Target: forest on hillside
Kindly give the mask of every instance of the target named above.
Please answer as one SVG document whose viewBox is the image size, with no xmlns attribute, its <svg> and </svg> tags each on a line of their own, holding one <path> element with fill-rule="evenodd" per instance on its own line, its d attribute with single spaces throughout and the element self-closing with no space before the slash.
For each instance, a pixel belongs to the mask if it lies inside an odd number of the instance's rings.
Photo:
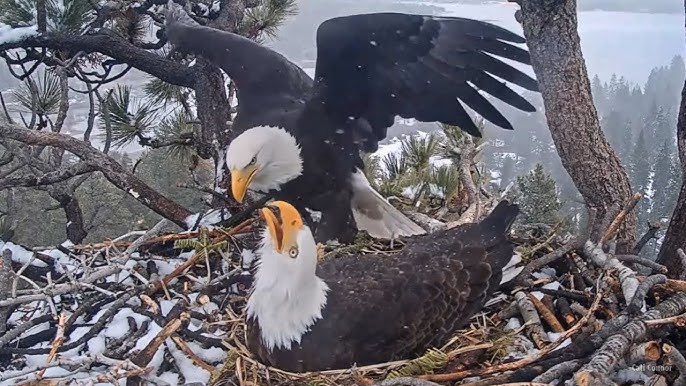
<svg viewBox="0 0 686 386">
<path fill-rule="evenodd" d="M 681 185 L 681 177 L 678 155 L 675 128 L 681 97 L 681 86 L 686 76 L 683 57 L 675 56 L 671 62 L 652 70 L 645 84 L 640 85 L 628 82 L 621 74 L 615 74 L 609 79 L 591 78 L 593 100 L 599 114 L 603 131 L 626 169 L 635 190 L 645 196 L 637 208 L 639 233 L 643 234 L 649 228 L 648 223 L 663 223 L 669 220 Z M 498 172 L 491 187 L 504 190 L 517 177 L 529 172 L 538 163 L 542 164 L 545 171 L 554 177 L 562 206 L 562 217 L 575 218 L 577 225 L 584 212 L 582 199 L 561 163 L 549 131 L 542 110 L 532 114 L 514 114 L 516 131 L 511 133 L 506 133 L 489 130 L 490 136 L 497 136 L 485 150 L 484 162 L 488 170 Z M 644 252 L 659 247 L 659 242 L 654 241 Z M 530 94 L 531 99 L 538 99 L 538 95 Z"/>
<path fill-rule="evenodd" d="M 637 0 L 624 0 L 620 1 L 612 0 L 578 0 L 578 10 L 583 11 L 599 10 L 612 11 L 638 12 L 657 13 L 678 13 L 682 11 L 680 2 L 668 0 L 653 0 L 649 1 Z M 475 3 L 477 4 L 487 2 L 484 0 L 442 0 L 441 2 Z"/>
</svg>

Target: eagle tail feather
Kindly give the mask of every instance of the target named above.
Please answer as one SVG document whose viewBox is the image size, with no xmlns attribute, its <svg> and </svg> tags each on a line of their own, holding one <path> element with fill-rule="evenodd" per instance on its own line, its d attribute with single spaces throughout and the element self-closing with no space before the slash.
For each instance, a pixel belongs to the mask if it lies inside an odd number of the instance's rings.
<svg viewBox="0 0 686 386">
<path fill-rule="evenodd" d="M 362 171 L 358 168 L 351 176 L 352 195 L 351 206 L 354 218 L 358 229 L 367 231 L 371 237 L 389 239 L 397 237 L 403 237 L 426 234 L 425 230 L 415 223 L 392 205 L 380 194 L 372 187 Z"/>
<path fill-rule="evenodd" d="M 501 200 L 496 206 L 483 220 L 479 226 L 484 227 L 494 234 L 505 238 L 519 213 L 519 208 L 517 204 L 513 204 L 506 200 Z"/>
<path fill-rule="evenodd" d="M 509 232 L 520 211 L 518 205 L 513 204 L 505 199 L 497 204 L 488 216 L 484 219 L 480 225 L 483 233 L 488 238 L 490 242 L 486 242 L 486 260 L 490 266 L 492 275 L 489 280 L 489 288 L 488 292 L 492 294 L 502 284 L 503 278 L 512 268 L 507 268 L 515 258 L 514 244 L 509 239 Z"/>
</svg>

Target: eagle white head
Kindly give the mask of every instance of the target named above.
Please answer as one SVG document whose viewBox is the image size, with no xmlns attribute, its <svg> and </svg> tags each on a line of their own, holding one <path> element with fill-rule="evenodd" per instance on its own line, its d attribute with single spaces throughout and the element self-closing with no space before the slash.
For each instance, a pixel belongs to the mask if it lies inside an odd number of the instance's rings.
<svg viewBox="0 0 686 386">
<path fill-rule="evenodd" d="M 282 128 L 270 126 L 258 126 L 245 131 L 238 136 L 229 144 L 226 155 L 226 163 L 231 173 L 231 186 L 233 196 L 238 202 L 242 202 L 248 189 L 255 191 L 266 192 L 273 189 L 279 190 L 281 185 L 299 176 L 303 168 L 300 148 L 294 136 Z"/>
<path fill-rule="evenodd" d="M 325 306 L 329 287 L 316 275 L 317 255 L 317 248 L 315 240 L 309 228 L 304 223 L 298 211 L 290 204 L 283 201 L 275 201 L 259 211 L 267 224 L 263 233 L 261 248 L 257 251 L 260 261 L 255 274 L 252 288 L 247 304 L 247 319 L 255 318 L 258 322 L 263 343 L 270 349 L 277 348 L 290 349 L 293 342 L 299 343 L 302 337 L 316 321 L 322 317 L 321 309 Z"/>
</svg>

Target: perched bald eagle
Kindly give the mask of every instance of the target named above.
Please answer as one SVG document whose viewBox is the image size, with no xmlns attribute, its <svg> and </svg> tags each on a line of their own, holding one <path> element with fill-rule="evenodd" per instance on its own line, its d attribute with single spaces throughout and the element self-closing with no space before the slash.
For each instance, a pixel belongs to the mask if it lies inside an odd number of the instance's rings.
<svg viewBox="0 0 686 386">
<path fill-rule="evenodd" d="M 358 229 L 367 231 L 371 236 L 385 238 L 423 234 L 424 230 L 396 209 L 374 190 L 364 174 L 360 152 L 374 152 L 397 116 L 428 122 L 440 122 L 458 126 L 472 135 L 480 136 L 479 131 L 461 103 L 465 104 L 489 121 L 506 129 L 512 129 L 511 123 L 477 90 L 483 91 L 521 110 L 535 112 L 535 107 L 501 81 L 507 81 L 533 91 L 539 90 L 534 79 L 494 56 L 530 65 L 528 51 L 507 42 L 524 43 L 524 38 L 503 28 L 481 21 L 452 17 L 437 17 L 396 13 L 363 14 L 329 19 L 319 26 L 316 39 L 317 57 L 314 81 L 299 67 L 278 53 L 239 35 L 201 26 L 191 19 L 180 6 L 170 1 L 166 18 L 166 32 L 169 39 L 179 50 L 198 54 L 222 68 L 236 84 L 239 105 L 232 129 L 239 134 L 227 148 L 226 163 L 231 173 L 231 187 L 234 198 L 241 203 L 248 189 L 270 194 L 272 198 L 290 202 L 304 214 L 320 212 L 320 219 L 306 218 L 319 242 L 336 239 L 342 242 L 352 241 Z"/>
<path fill-rule="evenodd" d="M 504 200 L 480 223 L 470 224 L 428 235 L 416 236 L 396 255 L 342 255 L 325 259 L 318 263 L 316 244 L 310 229 L 293 206 L 283 201 L 278 201 L 260 210 L 266 222 L 261 248 L 257 251 L 260 261 L 255 273 L 247 304 L 247 346 L 264 364 L 291 372 L 300 372 L 350 368 L 354 364 L 360 366 L 416 357 L 423 354 L 427 349 L 445 344 L 451 336 L 481 309 L 500 284 L 503 269 L 513 256 L 513 245 L 506 236 L 520 209 Z"/>
</svg>

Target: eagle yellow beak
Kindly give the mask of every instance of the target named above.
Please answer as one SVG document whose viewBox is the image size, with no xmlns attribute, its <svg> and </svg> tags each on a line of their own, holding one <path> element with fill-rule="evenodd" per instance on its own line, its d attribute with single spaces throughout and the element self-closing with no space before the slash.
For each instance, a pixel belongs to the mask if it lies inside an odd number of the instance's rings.
<svg viewBox="0 0 686 386">
<path fill-rule="evenodd" d="M 288 251 L 290 256 L 294 258 L 298 255 L 297 237 L 298 233 L 304 225 L 301 217 L 297 209 L 287 202 L 281 201 L 276 201 L 263 208 L 260 210 L 262 217 L 266 220 L 267 227 L 274 242 L 275 249 L 279 254 Z"/>
<path fill-rule="evenodd" d="M 256 165 L 251 165 L 241 170 L 233 169 L 231 171 L 231 186 L 232 194 L 234 198 L 238 203 L 242 203 L 248 188 L 252 180 L 259 169 Z"/>
</svg>

